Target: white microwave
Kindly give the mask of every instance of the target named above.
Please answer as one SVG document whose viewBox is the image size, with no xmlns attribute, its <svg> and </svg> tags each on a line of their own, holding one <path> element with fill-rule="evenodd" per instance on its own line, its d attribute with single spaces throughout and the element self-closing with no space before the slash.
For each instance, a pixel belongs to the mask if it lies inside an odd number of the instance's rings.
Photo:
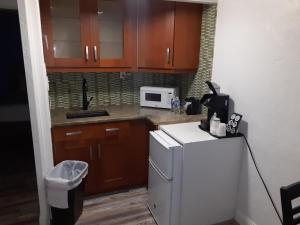
<svg viewBox="0 0 300 225">
<path fill-rule="evenodd" d="M 171 100 L 177 96 L 178 96 L 178 88 L 172 88 L 158 87 L 144 86 L 140 88 L 140 106 L 150 107 L 159 108 L 171 109 Z"/>
</svg>

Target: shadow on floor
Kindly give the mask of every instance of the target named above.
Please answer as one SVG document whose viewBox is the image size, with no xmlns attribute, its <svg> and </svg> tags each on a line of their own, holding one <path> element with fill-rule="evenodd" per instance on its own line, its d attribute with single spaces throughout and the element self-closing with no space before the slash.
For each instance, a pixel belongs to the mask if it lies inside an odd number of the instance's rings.
<svg viewBox="0 0 300 225">
<path fill-rule="evenodd" d="M 0 123 L 1 129 L 0 135 L 1 141 L 0 175 L 0 225 L 37 225 L 38 223 L 39 210 L 38 199 L 37 186 L 35 172 L 33 148 L 30 124 L 29 122 L 23 122 L 19 123 Z"/>
</svg>

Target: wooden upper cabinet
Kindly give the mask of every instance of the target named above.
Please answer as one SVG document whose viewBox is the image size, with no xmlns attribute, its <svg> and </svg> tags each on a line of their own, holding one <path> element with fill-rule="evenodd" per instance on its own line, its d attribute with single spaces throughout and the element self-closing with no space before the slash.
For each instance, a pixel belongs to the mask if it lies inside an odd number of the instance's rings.
<svg viewBox="0 0 300 225">
<path fill-rule="evenodd" d="M 105 67 L 115 68 L 122 67 L 131 67 L 135 59 L 134 54 L 135 50 L 134 45 L 136 41 L 136 5 L 134 0 L 45 0 L 40 0 L 41 4 L 41 15 L 46 63 L 48 67 L 65 67 L 69 68 L 80 67 L 98 68 Z"/>
<path fill-rule="evenodd" d="M 54 67 L 85 67 L 89 66 L 88 61 L 90 57 L 90 53 L 88 50 L 90 38 L 90 31 L 89 26 L 87 26 L 89 20 L 88 5 L 85 0 L 42 0 L 40 1 L 42 25 L 44 44 L 44 49 L 47 66 Z"/>
<path fill-rule="evenodd" d="M 136 49 L 135 42 L 136 44 L 136 5 L 134 0 L 96 0 L 93 4 L 91 17 L 92 21 L 91 38 L 91 46 L 93 54 L 93 66 L 98 67 L 132 67 Z"/>
<path fill-rule="evenodd" d="M 174 37 L 174 43 L 173 66 L 174 70 L 197 70 L 199 65 L 200 41 L 201 32 L 202 16 L 202 5 L 198 4 L 184 3 L 176 3 L 175 12 Z"/>
<path fill-rule="evenodd" d="M 168 69 L 172 68 L 172 61 L 174 38 L 174 16 L 175 2 L 166 2 L 159 0 L 139 0 L 138 3 L 138 68 L 150 69 Z"/>
<path fill-rule="evenodd" d="M 202 6 L 198 4 L 171 2 L 160 0 L 40 0 L 42 26 L 45 58 L 48 71 L 69 72 L 67 71 L 88 72 L 147 71 L 178 72 L 196 71 L 199 63 L 200 40 L 201 30 Z"/>
<path fill-rule="evenodd" d="M 202 12 L 202 6 L 198 4 L 166 2 L 159 0 L 138 0 L 138 68 L 145 69 L 161 69 L 177 71 L 192 71 L 197 70 L 199 61 L 201 26 Z"/>
</svg>

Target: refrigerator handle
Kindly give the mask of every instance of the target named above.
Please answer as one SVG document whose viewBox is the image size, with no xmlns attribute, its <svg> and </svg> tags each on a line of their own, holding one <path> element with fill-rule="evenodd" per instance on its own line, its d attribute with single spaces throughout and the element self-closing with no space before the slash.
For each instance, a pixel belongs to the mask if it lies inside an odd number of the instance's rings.
<svg viewBox="0 0 300 225">
<path fill-rule="evenodd" d="M 172 181 L 174 179 L 170 178 L 163 173 L 154 163 L 151 159 L 150 157 L 149 159 L 149 163 L 152 168 L 164 179 L 168 181 Z"/>
<path fill-rule="evenodd" d="M 165 149 L 170 149 L 171 147 L 169 143 L 168 143 L 154 131 L 150 131 L 150 135 L 158 142 L 162 145 L 163 145 Z"/>
</svg>

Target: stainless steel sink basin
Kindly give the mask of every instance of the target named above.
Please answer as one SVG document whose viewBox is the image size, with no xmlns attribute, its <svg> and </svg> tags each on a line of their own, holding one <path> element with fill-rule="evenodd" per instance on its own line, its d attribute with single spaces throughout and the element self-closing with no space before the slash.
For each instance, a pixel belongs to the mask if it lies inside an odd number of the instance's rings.
<svg viewBox="0 0 300 225">
<path fill-rule="evenodd" d="M 70 112 L 66 113 L 66 118 L 68 119 L 79 118 L 94 117 L 105 116 L 109 116 L 109 113 L 105 110 L 99 110 L 95 111 L 82 111 Z"/>
</svg>

